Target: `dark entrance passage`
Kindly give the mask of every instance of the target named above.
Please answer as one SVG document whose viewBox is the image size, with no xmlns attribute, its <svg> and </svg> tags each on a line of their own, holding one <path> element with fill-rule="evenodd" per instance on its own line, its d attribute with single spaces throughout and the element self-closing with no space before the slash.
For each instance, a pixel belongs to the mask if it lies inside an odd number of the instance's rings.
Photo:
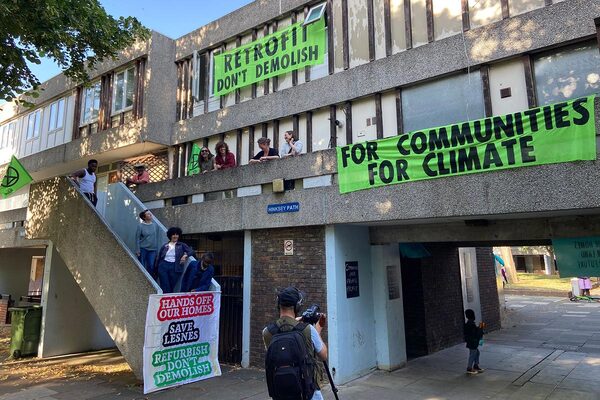
<svg viewBox="0 0 600 400">
<path fill-rule="evenodd" d="M 219 361 L 227 363 L 240 364 L 242 356 L 242 329 L 243 307 L 243 263 L 244 241 L 243 231 L 218 234 L 211 233 L 206 235 L 198 234 L 184 235 L 183 241 L 193 247 L 199 257 L 206 252 L 213 252 L 215 260 L 215 279 L 221 286 L 221 299 L 219 345 Z"/>
</svg>

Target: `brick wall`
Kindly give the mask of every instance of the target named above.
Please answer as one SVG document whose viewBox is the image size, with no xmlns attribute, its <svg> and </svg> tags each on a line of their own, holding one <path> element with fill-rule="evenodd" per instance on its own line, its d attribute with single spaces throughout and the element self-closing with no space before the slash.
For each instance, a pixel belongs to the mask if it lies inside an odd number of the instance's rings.
<svg viewBox="0 0 600 400">
<path fill-rule="evenodd" d="M 476 249 L 477 267 L 482 315 L 482 321 L 486 323 L 488 331 L 500 329 L 501 325 L 501 318 L 496 276 L 492 248 L 486 248 L 478 247 Z"/>
<path fill-rule="evenodd" d="M 295 227 L 276 229 L 257 230 L 252 232 L 252 268 L 250 354 L 250 363 L 255 366 L 263 367 L 265 351 L 261 334 L 265 326 L 278 318 L 276 299 L 277 291 L 288 286 L 296 286 L 306 294 L 305 307 L 315 303 L 320 304 L 322 312 L 327 312 L 326 303 L 325 230 L 323 226 L 313 227 Z M 287 239 L 294 240 L 294 256 L 284 256 L 283 242 Z M 326 342 L 326 332 L 322 332 L 323 338 Z"/>
<path fill-rule="evenodd" d="M 426 247 L 433 257 L 422 258 L 422 278 L 424 294 L 425 319 L 427 334 L 427 342 L 428 352 L 432 353 L 459 343 L 463 342 L 463 326 L 464 322 L 461 278 L 460 271 L 458 250 L 457 246 L 440 243 L 427 243 Z"/>
</svg>

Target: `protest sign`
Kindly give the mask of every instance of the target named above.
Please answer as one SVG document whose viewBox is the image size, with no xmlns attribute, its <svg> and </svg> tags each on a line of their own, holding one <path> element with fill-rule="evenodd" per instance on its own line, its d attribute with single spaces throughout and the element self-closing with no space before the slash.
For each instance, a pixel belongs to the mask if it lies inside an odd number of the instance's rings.
<svg viewBox="0 0 600 400">
<path fill-rule="evenodd" d="M 144 352 L 144 393 L 148 393 L 221 375 L 218 359 L 220 292 L 199 292 L 178 294 L 150 295 L 147 313 Z"/>
</svg>

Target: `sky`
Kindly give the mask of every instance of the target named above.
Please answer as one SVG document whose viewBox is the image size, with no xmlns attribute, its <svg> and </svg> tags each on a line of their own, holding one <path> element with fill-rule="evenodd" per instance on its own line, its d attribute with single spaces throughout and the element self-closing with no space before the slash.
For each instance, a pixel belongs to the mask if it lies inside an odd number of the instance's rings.
<svg viewBox="0 0 600 400">
<path fill-rule="evenodd" d="M 121 16 L 131 16 L 135 17 L 148 28 L 159 32 L 173 39 L 178 38 L 253 1 L 251 0 L 223 0 L 219 1 L 209 0 L 171 0 L 166 2 L 162 0 L 99 0 L 102 5 L 108 13 L 116 17 Z M 30 65 L 31 70 L 42 83 L 60 73 L 60 68 L 50 60 L 44 59 L 41 65 Z"/>
</svg>

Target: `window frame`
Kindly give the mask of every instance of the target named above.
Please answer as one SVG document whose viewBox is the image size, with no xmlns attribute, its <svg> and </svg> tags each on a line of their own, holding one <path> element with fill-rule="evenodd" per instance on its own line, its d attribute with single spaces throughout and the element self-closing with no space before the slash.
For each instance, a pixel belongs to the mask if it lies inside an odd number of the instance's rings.
<svg viewBox="0 0 600 400">
<path fill-rule="evenodd" d="M 114 72 L 113 89 L 111 105 L 111 117 L 130 110 L 133 109 L 135 98 L 135 91 L 136 71 L 135 66 L 131 65 L 126 68 Z M 123 89 L 121 101 L 122 101 L 122 108 L 118 109 L 116 107 L 117 96 L 118 86 L 118 76 L 123 73 Z M 133 72 L 133 84 L 132 82 L 133 88 L 132 92 L 131 105 L 125 106 L 127 102 L 127 89 L 129 82 L 128 77 L 128 73 L 131 69 Z"/>
<path fill-rule="evenodd" d="M 98 121 L 100 108 L 101 89 L 101 82 L 98 80 L 92 84 L 88 87 L 84 87 L 82 93 L 81 99 L 81 103 L 79 127 L 81 127 L 92 124 Z M 92 107 L 86 107 L 90 110 L 90 115 L 91 117 L 87 120 L 85 120 L 85 114 L 87 99 L 87 95 L 88 91 L 92 91 L 93 94 L 97 85 L 100 89 L 97 96 L 98 100 L 98 113 L 94 116 L 93 116 L 95 108 L 92 106 L 95 102 L 96 96 L 92 95 L 91 99 Z"/>
<path fill-rule="evenodd" d="M 27 142 L 35 140 L 39 138 L 41 129 L 42 113 L 42 109 L 38 109 L 33 111 L 27 115 L 26 120 L 27 122 L 25 128 L 25 141 Z M 33 116 L 33 128 L 30 136 L 31 119 Z"/>
<path fill-rule="evenodd" d="M 323 16 L 325 12 L 326 8 L 326 2 L 322 2 L 322 3 L 312 6 L 308 11 L 306 15 L 306 17 L 303 23 L 303 25 L 307 25 L 315 22 L 321 19 Z M 313 13 L 314 11 L 315 16 L 311 17 Z"/>
<path fill-rule="evenodd" d="M 48 132 L 52 132 L 63 129 L 65 124 L 64 123 L 66 113 L 65 112 L 65 98 L 60 98 L 48 106 L 49 110 Z M 57 106 L 56 107 L 55 115 L 53 115 L 53 106 Z M 61 114 L 62 110 L 62 117 L 59 122 L 59 117 Z"/>
</svg>

